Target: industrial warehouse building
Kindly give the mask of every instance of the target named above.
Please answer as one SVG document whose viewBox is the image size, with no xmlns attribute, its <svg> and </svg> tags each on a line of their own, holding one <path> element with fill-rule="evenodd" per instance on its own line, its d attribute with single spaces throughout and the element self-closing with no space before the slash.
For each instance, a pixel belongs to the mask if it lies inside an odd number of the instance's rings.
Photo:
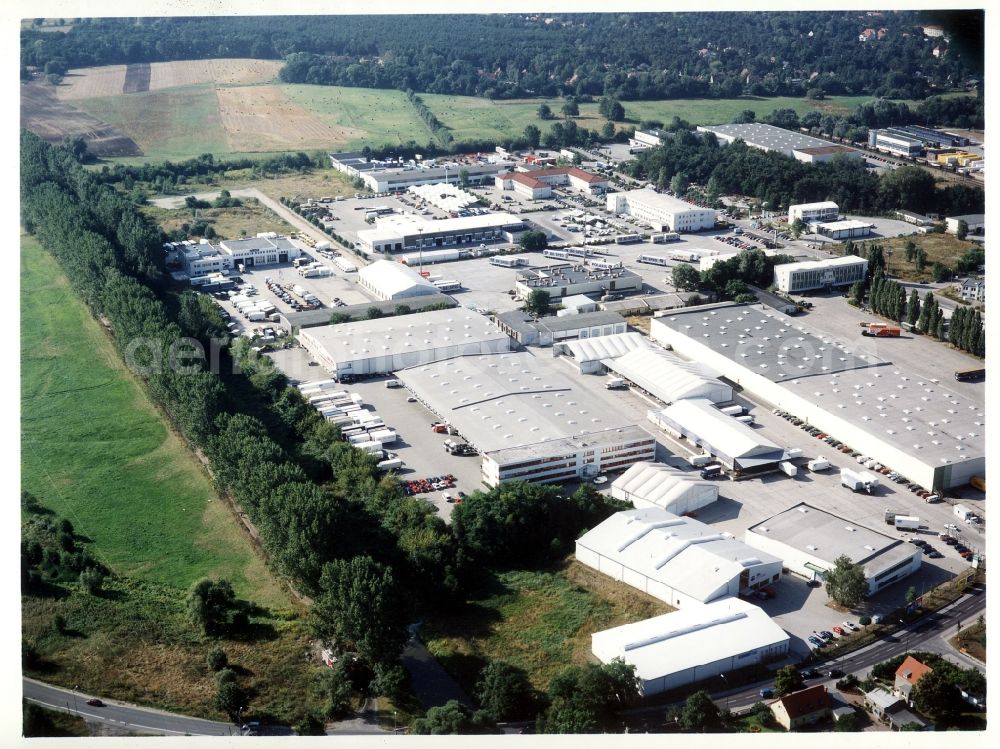
<svg viewBox="0 0 1000 749">
<path fill-rule="evenodd" d="M 947 233 L 957 234 L 960 221 L 965 221 L 967 225 L 967 229 L 970 234 L 983 232 L 985 229 L 985 218 L 984 214 L 971 214 L 949 217 L 945 219 Z"/>
<path fill-rule="evenodd" d="M 198 244 L 184 246 L 181 252 L 181 257 L 185 271 L 192 278 L 226 270 L 235 270 L 241 265 L 247 268 L 287 263 L 301 256 L 304 246 L 296 240 L 273 233 L 262 233 L 253 238 L 220 241 L 219 245 L 214 245 L 206 240 Z"/>
<path fill-rule="evenodd" d="M 715 377 L 713 372 L 699 363 L 686 361 L 663 349 L 643 346 L 605 363 L 607 368 L 664 403 L 671 403 L 687 398 L 704 398 L 713 403 L 732 401 L 733 389 Z"/>
<path fill-rule="evenodd" d="M 972 477 L 985 472 L 985 408 L 941 385 L 871 355 L 854 353 L 850 344 L 825 334 L 814 332 L 784 316 L 778 316 L 755 305 L 736 305 L 727 303 L 673 311 L 651 321 L 650 337 L 688 359 L 706 364 L 749 395 L 792 414 L 922 486 L 934 490 L 966 485 Z"/>
<path fill-rule="evenodd" d="M 363 375 L 388 373 L 395 370 L 466 354 L 478 354 L 509 351 L 510 339 L 486 318 L 461 307 L 451 309 L 308 328 L 300 331 L 299 340 L 318 362 L 339 379 Z"/>
<path fill-rule="evenodd" d="M 921 567 L 922 552 L 920 548 L 896 538 L 890 537 L 804 503 L 800 503 L 747 529 L 745 536 L 746 543 L 756 549 L 779 556 L 788 570 L 810 579 L 822 579 L 826 572 L 834 568 L 836 558 L 847 556 L 852 562 L 863 567 L 869 596 L 915 572 Z"/>
<path fill-rule="evenodd" d="M 764 438 L 754 429 L 717 409 L 710 400 L 703 398 L 689 398 L 676 402 L 661 411 L 650 410 L 647 414 L 649 420 L 675 437 L 683 438 L 693 445 L 701 447 L 715 457 L 718 462 L 738 475 L 761 473 L 776 469 L 779 463 L 789 457 L 783 448 Z"/>
<path fill-rule="evenodd" d="M 401 370 L 395 374 L 426 407 L 450 424 L 482 454 L 482 478 L 489 487 L 513 479 L 542 482 L 563 481 L 624 469 L 637 461 L 654 459 L 656 440 L 642 428 L 628 423 L 628 418 L 609 403 L 583 391 L 552 362 L 524 352 L 478 356 L 463 356 Z"/>
<path fill-rule="evenodd" d="M 486 214 L 436 220 L 428 220 L 422 216 L 411 214 L 395 214 L 375 218 L 375 228 L 357 231 L 358 244 L 366 251 L 384 253 L 441 248 L 493 241 L 503 237 L 506 232 L 524 230 L 524 222 L 507 214 Z"/>
<path fill-rule="evenodd" d="M 638 509 L 656 507 L 678 516 L 694 512 L 716 501 L 719 495 L 718 482 L 703 480 L 693 473 L 684 472 L 661 463 L 638 462 L 612 483 L 611 493 L 614 498 L 630 502 Z"/>
<path fill-rule="evenodd" d="M 805 162 L 828 160 L 838 155 L 853 158 L 860 158 L 861 154 L 853 149 L 835 146 L 829 142 L 797 132 L 761 123 L 743 123 L 706 126 L 699 126 L 695 129 L 699 132 L 711 132 L 723 143 L 731 143 L 738 139 L 744 141 L 748 146 L 762 150 L 778 152 Z"/>
<path fill-rule="evenodd" d="M 666 139 L 672 135 L 668 132 L 655 128 L 646 130 L 637 129 L 629 139 L 630 150 L 642 150 L 663 145 Z"/>
<path fill-rule="evenodd" d="M 925 146 L 923 140 L 893 128 L 888 129 L 869 130 L 869 146 L 877 150 L 899 156 L 912 157 L 921 155 Z"/>
<path fill-rule="evenodd" d="M 399 300 L 437 293 L 437 288 L 414 269 L 402 264 L 385 260 L 379 260 L 359 269 L 358 278 L 360 285 L 382 301 Z"/>
<path fill-rule="evenodd" d="M 705 605 L 692 607 L 592 634 L 592 652 L 602 663 L 609 663 L 617 657 L 635 666 L 641 693 L 648 696 L 685 686 L 714 679 L 716 687 L 720 685 L 719 676 L 745 667 L 783 658 L 788 652 L 790 637 L 758 607 L 734 597 Z"/>
<path fill-rule="evenodd" d="M 778 290 L 787 293 L 800 293 L 807 290 L 822 289 L 838 286 L 850 285 L 865 278 L 867 274 L 867 260 L 853 255 L 838 257 L 822 260 L 780 264 L 774 267 L 774 283 Z"/>
<path fill-rule="evenodd" d="M 526 299 L 534 289 L 541 289 L 547 292 L 549 297 L 555 304 L 563 297 L 582 294 L 607 294 L 642 290 L 643 283 L 642 276 L 624 268 L 604 269 L 596 269 L 583 265 L 576 265 L 570 263 L 536 268 L 517 270 L 515 286 L 518 299 Z"/>
<path fill-rule="evenodd" d="M 535 318 L 525 312 L 517 310 L 498 314 L 494 318 L 498 327 L 509 335 L 519 343 L 526 346 L 549 346 L 562 341 L 584 340 L 617 334 L 624 334 L 627 328 L 627 322 L 618 313 L 597 311 L 564 316 L 554 316 Z"/>
<path fill-rule="evenodd" d="M 593 338 L 563 341 L 554 345 L 553 352 L 554 356 L 566 356 L 574 361 L 582 375 L 604 371 L 608 361 L 622 356 L 635 349 L 652 347 L 646 336 L 635 332 L 626 332 Z"/>
<path fill-rule="evenodd" d="M 825 223 L 817 222 L 812 224 L 810 228 L 814 231 L 819 234 L 836 240 L 847 239 L 869 236 L 874 228 L 874 224 L 856 220 L 843 220 Z"/>
<path fill-rule="evenodd" d="M 576 541 L 576 560 L 619 581 L 624 582 L 676 608 L 703 604 L 730 597 L 777 582 L 782 572 L 782 559 L 751 547 L 730 535 L 689 517 L 678 516 L 659 507 L 648 507 L 615 513 Z"/>
<path fill-rule="evenodd" d="M 606 209 L 616 214 L 626 214 L 646 223 L 657 231 L 692 232 L 714 228 L 716 221 L 716 210 L 701 208 L 678 198 L 659 193 L 649 188 L 629 191 L 612 193 L 607 196 Z"/>
<path fill-rule="evenodd" d="M 353 177 L 359 178 L 375 193 L 402 191 L 414 186 L 442 183 L 459 183 L 463 175 L 469 184 L 492 184 L 497 174 L 509 170 L 514 166 L 513 162 L 499 160 L 493 163 L 467 163 L 413 164 L 405 166 L 369 160 L 361 152 L 328 153 L 332 167 Z"/>
<path fill-rule="evenodd" d="M 495 184 L 500 190 L 513 190 L 517 193 L 533 199 L 541 199 L 551 197 L 553 186 L 567 186 L 576 191 L 589 195 L 603 194 L 608 188 L 608 179 L 590 173 L 577 167 L 558 167 L 560 168 L 540 169 L 525 172 L 517 171 L 500 174 L 496 177 Z"/>
<path fill-rule="evenodd" d="M 435 184 L 421 185 L 410 187 L 408 191 L 425 201 L 438 208 L 448 212 L 456 212 L 464 209 L 478 202 L 479 198 L 457 185 L 442 183 Z"/>
<path fill-rule="evenodd" d="M 788 224 L 793 223 L 796 219 L 800 219 L 805 223 L 833 221 L 837 219 L 839 215 L 839 208 L 838 204 L 832 201 L 825 201 L 821 202 L 802 204 L 795 204 L 789 205 L 788 212 Z"/>
</svg>

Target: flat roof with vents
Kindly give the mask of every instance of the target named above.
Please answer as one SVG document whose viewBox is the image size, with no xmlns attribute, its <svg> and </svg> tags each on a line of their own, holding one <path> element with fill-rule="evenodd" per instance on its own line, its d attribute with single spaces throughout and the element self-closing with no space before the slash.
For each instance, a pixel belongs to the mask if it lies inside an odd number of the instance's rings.
<svg viewBox="0 0 1000 749">
<path fill-rule="evenodd" d="M 806 503 L 800 503 L 747 529 L 746 542 L 754 546 L 753 536 L 757 535 L 799 550 L 806 550 L 811 555 L 832 565 L 839 556 L 846 555 L 853 563 L 864 565 L 866 576 L 872 577 L 921 552 L 912 545 L 822 510 Z"/>
<path fill-rule="evenodd" d="M 476 343 L 509 343 L 509 337 L 487 318 L 462 307 L 448 309 L 308 328 L 299 332 L 311 350 L 322 350 L 332 361 L 341 362 L 437 349 Z"/>
<path fill-rule="evenodd" d="M 950 371 L 943 372 L 937 382 L 902 368 L 887 360 L 865 352 L 877 344 L 881 354 L 893 351 L 884 341 L 863 338 L 858 332 L 858 342 L 850 342 L 807 328 L 796 320 L 761 309 L 759 305 L 721 304 L 670 312 L 653 320 L 653 329 L 660 324 L 689 338 L 696 346 L 673 345 L 687 358 L 697 358 L 697 348 L 703 346 L 731 361 L 744 371 L 766 378 L 833 415 L 842 418 L 884 442 L 937 467 L 985 456 L 985 406 L 949 389 Z M 902 339 L 891 343 L 907 345 Z M 722 372 L 730 378 L 735 372 Z"/>
<path fill-rule="evenodd" d="M 629 423 L 627 416 L 613 407 L 613 401 L 600 398 L 581 388 L 554 365 L 550 355 L 546 361 L 528 352 L 512 352 L 497 354 L 462 356 L 397 371 L 396 376 L 434 412 L 457 428 L 460 434 L 484 453 L 515 450 L 530 456 L 535 445 L 556 440 L 569 440 L 575 444 L 592 441 L 591 435 L 605 433 L 603 437 L 619 442 L 625 440 L 617 430 L 624 429 L 651 438 L 649 433 Z M 549 444 L 544 449 L 549 452 L 555 447 Z M 567 451 L 575 454 L 578 447 Z"/>
<path fill-rule="evenodd" d="M 778 151 L 790 156 L 793 150 L 830 147 L 830 143 L 804 134 L 761 123 L 743 123 L 706 126 L 697 126 L 699 132 L 711 132 L 728 142 L 741 138 L 749 146 L 770 151 Z"/>
</svg>

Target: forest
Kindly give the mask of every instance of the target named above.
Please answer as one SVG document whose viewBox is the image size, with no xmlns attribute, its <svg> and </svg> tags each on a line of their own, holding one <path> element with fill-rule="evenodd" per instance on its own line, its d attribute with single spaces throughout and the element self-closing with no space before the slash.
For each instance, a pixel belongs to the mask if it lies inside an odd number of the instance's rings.
<svg viewBox="0 0 1000 749">
<path fill-rule="evenodd" d="M 206 455 L 217 489 L 240 507 L 257 527 L 269 562 L 315 602 L 309 617 L 314 635 L 334 643 L 335 652 L 357 657 L 351 674 L 333 675 L 365 693 L 395 695 L 406 689 L 406 673 L 399 661 L 409 626 L 429 611 L 445 612 L 463 604 L 469 592 L 494 570 L 544 567 L 565 559 L 578 535 L 626 505 L 586 486 L 565 497 L 559 487 L 512 482 L 488 491 L 473 492 L 446 525 L 425 502 L 405 495 L 394 475 L 380 475 L 374 457 L 344 442 L 337 428 L 320 417 L 268 358 L 258 355 L 243 337 L 222 349 L 216 368 L 204 354 L 213 339 L 225 339 L 223 323 L 213 302 L 203 295 L 170 289 L 163 274 L 162 234 L 125 195 L 81 166 L 70 147 L 50 145 L 26 130 L 21 133 L 21 223 L 60 264 L 76 292 L 110 330 L 116 347 L 188 444 Z M 108 572 L 83 553 L 57 558 L 48 566 L 39 539 L 71 537 L 71 526 L 33 525 L 26 530 L 21 562 L 28 581 L 82 575 L 94 580 Z M 551 695 L 533 695 L 518 704 L 549 711 L 548 731 L 570 730 L 578 712 L 565 704 L 595 696 L 563 694 L 554 681 Z M 591 679 L 620 685 L 610 693 L 627 694 L 634 679 L 616 667 L 570 667 L 559 684 Z M 496 720 L 536 717 L 489 706 L 473 715 L 475 730 L 490 731 Z M 484 706 L 496 702 L 481 694 Z"/>
<path fill-rule="evenodd" d="M 679 130 L 663 146 L 642 152 L 627 166 L 632 177 L 650 180 L 663 189 L 694 184 L 701 185 L 709 202 L 726 193 L 757 197 L 774 210 L 791 204 L 833 200 L 847 213 L 878 215 L 901 209 L 922 212 L 932 211 L 947 215 L 984 212 L 985 196 L 982 188 L 958 184 L 936 187 L 933 175 L 918 167 L 901 167 L 879 176 L 867 170 L 862 160 L 837 159 L 819 164 L 805 164 L 783 154 L 752 148 L 740 140 L 728 145 L 720 145 L 713 134 Z"/>
<path fill-rule="evenodd" d="M 397 89 L 431 93 L 473 95 L 497 99 L 539 96 L 613 97 L 620 100 L 752 96 L 865 94 L 890 98 L 920 99 L 982 77 L 982 11 L 953 12 L 941 17 L 931 12 L 895 11 L 881 13 L 814 11 L 804 12 L 605 14 L 356 16 L 149 18 L 75 19 L 68 33 L 52 33 L 29 27 L 21 31 L 22 75 L 29 65 L 55 76 L 77 67 L 223 57 L 243 57 L 287 60 L 279 76 L 286 82 Z M 946 24 L 954 42 L 925 36 L 921 27 L 931 23 Z M 884 30 L 881 36 L 862 43 L 858 36 L 866 29 Z"/>
</svg>

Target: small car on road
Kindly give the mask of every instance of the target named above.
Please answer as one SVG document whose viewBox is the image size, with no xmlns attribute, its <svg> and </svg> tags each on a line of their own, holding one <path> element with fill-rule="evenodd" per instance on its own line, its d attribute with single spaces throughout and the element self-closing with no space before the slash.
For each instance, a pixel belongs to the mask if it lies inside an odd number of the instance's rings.
<svg viewBox="0 0 1000 749">
<path fill-rule="evenodd" d="M 101 700 L 97 698 L 91 698 L 86 701 L 87 705 L 95 707 L 102 707 L 106 704 Z"/>
</svg>

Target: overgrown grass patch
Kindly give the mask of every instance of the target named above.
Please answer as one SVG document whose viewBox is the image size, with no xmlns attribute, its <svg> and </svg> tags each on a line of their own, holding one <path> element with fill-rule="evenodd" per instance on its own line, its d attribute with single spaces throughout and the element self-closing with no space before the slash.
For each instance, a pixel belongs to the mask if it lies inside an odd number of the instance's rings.
<svg viewBox="0 0 1000 749">
<path fill-rule="evenodd" d="M 281 585 L 254 550 L 191 453 L 178 436 L 169 430 L 130 372 L 122 364 L 117 351 L 73 291 L 53 258 L 28 235 L 21 235 L 21 386 L 22 486 L 59 515 L 70 519 L 77 532 L 93 541 L 90 551 L 116 572 L 186 590 L 195 580 L 206 576 L 229 579 L 240 596 L 266 606 L 282 608 L 291 605 Z"/>
<path fill-rule="evenodd" d="M 186 223 L 190 225 L 198 221 L 207 221 L 216 233 L 219 239 L 231 239 L 247 236 L 253 237 L 259 232 L 275 232 L 285 235 L 294 231 L 293 227 L 253 198 L 239 198 L 244 204 L 237 207 L 198 209 L 194 212 L 189 208 L 166 209 L 150 205 L 142 206 L 141 210 L 164 229 L 168 234 Z"/>
<path fill-rule="evenodd" d="M 572 561 L 544 570 L 518 570 L 495 573 L 481 592 L 456 612 L 427 618 L 421 635 L 430 651 L 467 691 L 472 692 L 480 670 L 489 660 L 503 660 L 525 670 L 535 688 L 544 691 L 552 677 L 567 664 L 587 662 L 590 657 L 590 636 L 593 632 L 667 612 L 669 608 L 661 602 Z"/>
</svg>

